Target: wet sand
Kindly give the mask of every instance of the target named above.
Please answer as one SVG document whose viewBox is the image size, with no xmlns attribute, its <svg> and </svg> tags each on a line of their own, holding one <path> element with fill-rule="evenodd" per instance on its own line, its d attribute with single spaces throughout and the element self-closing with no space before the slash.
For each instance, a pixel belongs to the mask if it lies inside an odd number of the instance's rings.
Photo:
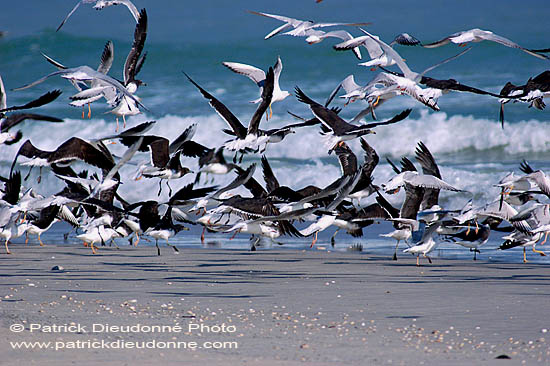
<svg viewBox="0 0 550 366">
<path fill-rule="evenodd" d="M 434 263 L 416 267 L 414 257 L 402 255 L 397 262 L 385 257 L 357 252 L 301 251 L 278 249 L 254 252 L 216 249 L 181 249 L 179 255 L 165 247 L 160 258 L 153 247 L 101 248 L 96 256 L 82 246 L 54 245 L 40 246 L 17 244 L 11 247 L 13 255 L 2 254 L 0 264 L 1 364 L 18 365 L 150 365 L 154 363 L 186 365 L 323 365 L 489 365 L 550 364 L 550 323 L 547 310 L 550 303 L 550 266 L 542 264 L 512 264 L 465 260 L 434 259 Z M 20 341 L 43 342 L 44 349 L 12 349 L 13 344 Z M 63 267 L 61 271 L 52 271 L 53 266 Z M 496 359 L 505 355 L 511 359 Z"/>
</svg>

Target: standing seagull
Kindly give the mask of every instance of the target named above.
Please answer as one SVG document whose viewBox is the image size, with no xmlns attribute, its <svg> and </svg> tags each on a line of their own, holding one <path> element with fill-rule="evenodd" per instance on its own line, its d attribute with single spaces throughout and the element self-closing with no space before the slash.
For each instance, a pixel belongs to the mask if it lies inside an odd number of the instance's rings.
<svg viewBox="0 0 550 366">
<path fill-rule="evenodd" d="M 497 35 L 492 32 L 476 28 L 455 33 L 435 42 L 422 45 L 426 48 L 436 48 L 447 44 L 451 42 L 462 46 L 469 42 L 475 42 L 490 41 L 498 43 L 508 47 L 519 49 L 531 55 L 541 59 L 549 59 L 548 56 L 537 53 L 533 50 L 527 49 L 512 41 L 501 36 Z"/>
<path fill-rule="evenodd" d="M 222 62 L 222 64 L 234 72 L 246 76 L 254 82 L 260 89 L 260 98 L 259 98 L 250 102 L 256 104 L 261 102 L 263 100 L 261 96 L 262 95 L 264 86 L 266 82 L 266 73 L 262 70 L 256 67 L 249 65 L 233 62 Z M 272 99 L 269 105 L 269 118 L 265 117 L 268 119 L 272 117 L 272 112 L 271 105 L 276 102 L 283 100 L 291 94 L 287 91 L 280 90 L 279 80 L 283 67 L 281 59 L 278 55 L 277 61 L 273 67 L 274 75 L 274 82 Z"/>
<path fill-rule="evenodd" d="M 108 7 L 113 5 L 117 5 L 121 4 L 126 6 L 129 10 L 137 23 L 140 17 L 139 12 L 134 4 L 129 0 L 80 0 L 64 19 L 61 23 L 56 30 L 56 32 L 60 30 L 63 25 L 65 24 L 68 19 L 77 9 L 81 4 L 89 4 L 94 3 L 96 4 L 92 7 L 97 10 L 101 10 L 106 7 Z"/>
</svg>

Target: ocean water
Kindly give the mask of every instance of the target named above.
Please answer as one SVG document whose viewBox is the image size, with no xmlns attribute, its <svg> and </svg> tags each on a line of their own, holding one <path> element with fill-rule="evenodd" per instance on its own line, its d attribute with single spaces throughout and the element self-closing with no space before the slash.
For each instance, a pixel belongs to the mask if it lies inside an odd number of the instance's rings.
<svg viewBox="0 0 550 366">
<path fill-rule="evenodd" d="M 408 32 L 426 43 L 435 41 L 455 32 L 476 27 L 493 31 L 528 48 L 549 48 L 547 15 L 550 11 L 550 2 L 535 1 L 520 7 L 517 2 L 442 2 L 434 0 L 419 3 L 401 0 L 382 5 L 360 0 L 326 0 L 317 5 L 314 0 L 248 1 L 227 2 L 208 0 L 199 2 L 135 0 L 136 7 L 148 10 L 149 26 L 146 48 L 148 56 L 140 76 L 147 84 L 138 93 L 150 111 L 127 119 L 130 127 L 147 120 L 158 121 L 150 133 L 174 138 L 193 122 L 198 124 L 195 140 L 209 147 L 217 146 L 228 139 L 220 130 L 226 126 L 196 89 L 183 75 L 182 70 L 227 105 L 245 125 L 257 107 L 247 102 L 258 97 L 258 89 L 246 78 L 232 73 L 221 65 L 222 60 L 248 63 L 265 69 L 281 56 L 284 67 L 280 87 L 291 92 L 297 85 L 315 100 L 323 101 L 334 87 L 350 73 L 360 85 L 369 82 L 377 73 L 361 67 L 351 52 L 336 52 L 330 47 L 338 41 L 330 39 L 310 46 L 301 38 L 278 36 L 266 41 L 262 37 L 281 24 L 275 20 L 250 14 L 247 9 L 324 22 L 373 22 L 366 28 L 388 42 L 399 32 Z M 440 112 L 434 112 L 407 97 L 397 97 L 377 109 L 378 119 L 387 119 L 407 108 L 414 108 L 411 117 L 395 125 L 377 128 L 367 139 L 382 158 L 374 173 L 375 183 L 380 184 L 391 178 L 392 172 L 384 158 L 412 157 L 417 141 L 423 141 L 434 154 L 446 181 L 471 193 L 443 193 L 441 201 L 446 208 L 459 208 L 472 197 L 479 204 L 493 200 L 499 192 L 493 185 L 509 171 L 518 171 L 519 162 L 526 158 L 535 169 L 550 170 L 549 113 L 510 103 L 505 106 L 506 123 L 503 130 L 498 120 L 499 102 L 491 97 L 452 92 L 439 99 Z M 25 138 L 41 149 L 53 149 L 71 136 L 91 139 L 115 132 L 115 118 L 104 104 L 95 102 L 91 119 L 81 119 L 81 109 L 68 106 L 74 87 L 57 76 L 33 88 L 18 92 L 10 91 L 56 70 L 40 56 L 41 51 L 70 67 L 82 65 L 97 66 L 105 41 L 113 40 L 115 48 L 115 61 L 109 75 L 122 79 L 122 67 L 132 42 L 135 22 L 125 7 L 117 6 L 96 11 L 83 4 L 58 33 L 54 30 L 76 2 L 57 0 L 44 1 L 32 0 L 20 4 L 9 3 L 0 14 L 0 31 L 8 32 L 0 41 L 0 72 L 7 90 L 8 105 L 21 104 L 57 87 L 64 92 L 56 101 L 35 112 L 64 117 L 65 123 L 57 125 L 26 122 L 22 128 Z M 540 60 L 520 51 L 489 42 L 472 44 L 472 50 L 463 56 L 436 69 L 428 75 L 440 79 L 453 78 L 467 85 L 497 93 L 507 81 L 520 84 L 550 67 L 550 61 Z M 280 144 L 269 146 L 266 153 L 281 183 L 296 188 L 311 184 L 324 187 L 340 175 L 337 159 L 327 153 L 316 127 L 298 130 Z M 461 48 L 450 44 L 436 49 L 396 46 L 413 71 L 420 71 L 459 52 Z M 131 181 L 136 168 L 128 164 L 121 172 L 126 179 L 119 192 L 128 200 L 155 199 L 159 182 L 150 180 Z M 273 106 L 274 118 L 261 124 L 264 128 L 296 122 L 286 111 L 310 117 L 310 111 L 292 96 Z M 391 254 L 392 242 L 378 240 L 377 235 L 390 227 L 365 228 L 364 251 L 379 246 Z M 51 194 L 63 186 L 46 173 L 41 183 L 36 182 L 36 172 L 24 183 L 44 194 Z M 0 147 L 0 175 L 6 175 L 18 145 Z M 366 105 L 361 100 L 345 107 L 341 116 L 351 118 Z M 215 234 L 227 248 L 246 246 L 244 235 L 230 242 Z M 181 234 L 174 241 L 184 246 L 197 242 L 196 235 Z M 494 253 L 492 258 L 522 259 L 516 250 Z M 194 177 L 190 175 L 170 184 L 174 190 L 192 181 Z M 342 234 L 338 235 L 343 247 L 361 241 Z M 501 243 L 500 235 L 494 233 L 486 246 L 493 249 Z M 214 184 L 224 185 L 232 176 L 216 177 Z M 400 205 L 403 195 L 388 197 L 393 204 Z M 328 242 L 332 229 L 321 235 L 321 244 Z M 303 248 L 308 240 L 292 240 L 296 247 Z M 358 154 L 362 153 L 356 140 L 349 145 Z M 243 163 L 259 162 L 259 156 L 249 156 Z M 121 155 L 125 149 L 115 145 L 112 151 Z M 186 161 L 191 170 L 197 168 L 195 160 Z M 456 255 L 470 256 L 467 250 L 459 249 Z M 262 182 L 261 171 L 257 169 L 256 178 Z M 164 187 L 160 200 L 168 196 Z M 336 100 L 333 105 L 344 106 L 342 101 Z M 59 235 L 58 228 L 47 235 Z M 350 28 L 351 33 L 358 35 L 360 31 Z M 447 255 L 455 255 L 451 246 Z"/>
</svg>

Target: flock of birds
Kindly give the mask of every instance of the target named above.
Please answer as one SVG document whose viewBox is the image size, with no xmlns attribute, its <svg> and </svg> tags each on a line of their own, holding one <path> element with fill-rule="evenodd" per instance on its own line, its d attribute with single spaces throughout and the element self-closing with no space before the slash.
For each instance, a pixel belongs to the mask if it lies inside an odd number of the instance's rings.
<svg viewBox="0 0 550 366">
<path fill-rule="evenodd" d="M 359 60 L 366 49 L 370 59 L 359 65 L 382 70 L 366 86 L 356 85 L 352 74 L 338 84 L 323 104 L 313 100 L 299 86 L 293 91 L 297 100 L 308 106 L 312 113 L 310 117 L 296 116 L 296 123 L 273 129 L 260 129 L 261 121 L 272 117 L 272 104 L 293 95 L 281 88 L 279 81 L 283 66 L 280 58 L 266 71 L 244 63 L 222 62 L 228 69 L 251 79 L 261 90 L 256 109 L 246 126 L 218 99 L 185 73 L 189 81 L 230 128 L 223 130 L 230 138 L 222 146 L 208 147 L 193 140 L 197 125 L 191 125 L 173 140 L 147 133 L 156 122 L 149 121 L 119 132 L 118 118 L 134 115 L 147 109 L 135 92 L 144 84 L 137 76 L 146 60 L 147 14 L 145 8 L 140 11 L 128 0 L 80 0 L 57 29 L 59 30 L 80 5 L 91 3 L 97 9 L 119 4 L 126 5 L 136 21 L 133 44 L 124 64 L 123 81 L 108 75 L 114 58 L 113 43 L 107 41 L 97 70 L 87 66 L 68 67 L 48 56 L 42 55 L 58 70 L 16 90 L 29 88 L 57 75 L 66 79 L 77 89 L 69 104 L 82 108 L 84 118 L 86 106 L 91 117 L 91 103 L 105 100 L 118 119 L 115 134 L 92 140 L 71 137 L 52 151 L 39 150 L 29 139 L 23 142 L 14 158 L 8 177 L 0 177 L 4 184 L 0 199 L 0 236 L 5 242 L 6 253 L 10 253 L 8 242 L 22 235 L 37 235 L 42 246 L 41 235 L 59 220 L 67 221 L 77 232 L 75 236 L 96 252 L 96 245 L 117 238 L 129 237 L 137 246 L 141 234 L 153 238 L 160 256 L 159 238 L 170 245 L 169 239 L 190 225 L 203 225 L 202 242 L 206 231 L 224 232 L 233 237 L 240 233 L 250 234 L 252 251 L 263 238 L 275 242 L 280 236 L 312 237 L 311 246 L 315 245 L 318 233 L 332 226 L 338 227 L 331 239 L 333 246 L 337 232 L 343 230 L 355 237 L 362 236 L 364 228 L 378 221 L 391 221 L 395 231 L 382 235 L 396 240 L 394 260 L 401 241 L 407 244 L 406 252 L 425 257 L 431 262 L 430 253 L 444 240 L 471 249 L 475 260 L 480 247 L 487 242 L 492 231 L 506 232 L 500 249 L 523 247 L 523 259 L 527 262 L 525 247 L 532 247 L 532 252 L 546 255 L 535 247 L 539 241 L 545 242 L 550 230 L 550 205 L 543 200 L 550 198 L 550 178 L 542 171 L 532 169 L 526 161 L 521 164 L 522 175 L 511 173 L 496 184 L 502 193 L 491 202 L 475 207 L 471 201 L 459 210 L 439 207 L 440 190 L 459 192 L 463 191 L 444 181 L 435 159 L 425 144 L 419 141 L 415 154 L 420 170 L 405 156 L 399 166 L 388 160 L 397 175 L 383 185 L 375 185 L 373 175 L 380 158 L 364 137 L 374 133 L 377 126 L 394 124 L 406 119 L 412 110 L 408 109 L 385 121 L 376 121 L 375 108 L 397 96 L 406 95 L 437 111 L 438 98 L 451 91 L 478 93 L 498 98 L 502 106 L 509 102 L 522 102 L 539 109 L 545 108 L 544 98 L 550 96 L 550 70 L 538 75 L 519 86 L 507 83 L 498 94 L 467 86 L 453 79 L 439 80 L 424 75 L 436 67 L 464 55 L 470 48 L 419 73 L 412 71 L 395 49 L 395 45 L 438 47 L 451 43 L 462 45 L 472 42 L 493 41 L 547 61 L 549 49 L 530 50 L 489 31 L 474 29 L 456 33 L 432 43 L 423 43 L 409 34 L 400 34 L 389 44 L 361 28 L 362 35 L 356 37 L 344 30 L 323 31 L 328 27 L 361 27 L 369 23 L 319 23 L 254 11 L 249 13 L 277 20 L 283 23 L 266 35 L 265 39 L 280 35 L 303 37 L 310 45 L 331 37 L 341 40 L 333 48 L 339 51 L 351 50 Z M 326 187 L 311 185 L 298 189 L 280 185 L 265 154 L 260 158 L 265 186 L 253 177 L 257 164 L 241 167 L 244 154 L 263 154 L 269 144 L 280 143 L 295 130 L 318 125 L 328 153 L 337 155 L 342 175 Z M 0 144 L 16 144 L 23 138 L 21 131 L 10 133 L 10 129 L 27 119 L 59 123 L 61 119 L 37 114 L 14 112 L 39 107 L 53 101 L 61 94 L 60 90 L 49 92 L 24 105 L 8 107 L 4 87 L 0 78 Z M 138 166 L 135 179 L 159 178 L 159 197 L 164 183 L 170 192 L 166 203 L 154 200 L 129 203 L 116 192 L 121 183 L 120 168 L 129 162 Z M 21 184 L 26 180 L 16 168 L 19 158 L 27 158 L 21 165 L 33 167 L 46 168 L 66 185 L 61 192 L 45 197 Z M 172 193 L 169 181 L 194 173 L 181 163 L 181 155 L 199 159 L 195 181 Z M 199 187 L 201 174 L 235 174 L 235 179 L 224 187 L 214 186 Z M 339 116 L 346 104 L 358 100 L 367 101 L 367 107 L 349 121 Z M 403 187 L 407 195 L 399 209 L 388 202 L 384 195 L 397 193 Z M 107 146 L 113 140 L 129 147 L 121 157 L 113 155 Z M 359 138 L 364 158 L 362 164 L 346 142 Z M 78 161 L 101 173 L 85 170 L 77 172 L 70 165 Z M 339 97 L 346 101 L 344 107 L 329 107 L 342 90 L 346 92 Z M 150 159 L 136 163 L 134 155 L 149 152 Z M 233 192 L 242 186 L 250 192 L 246 197 Z M 360 201 L 372 195 L 376 201 L 365 206 Z M 231 163 L 225 160 L 224 150 L 234 155 Z M 370 115 L 376 122 L 357 123 Z M 386 70 L 395 64 L 401 72 Z"/>
</svg>

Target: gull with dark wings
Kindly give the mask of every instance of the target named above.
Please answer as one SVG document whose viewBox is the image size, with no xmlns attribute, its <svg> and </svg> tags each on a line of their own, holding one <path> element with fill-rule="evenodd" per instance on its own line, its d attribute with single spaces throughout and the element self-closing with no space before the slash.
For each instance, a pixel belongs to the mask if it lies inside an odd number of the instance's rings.
<svg viewBox="0 0 550 366">
<path fill-rule="evenodd" d="M 259 133 L 259 126 L 262 116 L 266 111 L 271 102 L 274 86 L 274 69 L 270 67 L 266 75 L 266 81 L 262 91 L 262 100 L 252 117 L 247 128 L 243 125 L 235 115 L 222 103 L 190 78 L 190 76 L 184 73 L 191 83 L 196 86 L 204 97 L 208 100 L 210 105 L 217 112 L 220 117 L 226 121 L 232 130 L 226 132 L 237 137 L 225 143 L 224 147 L 230 150 L 238 152 L 242 154 L 252 151 L 257 151 L 268 142 L 270 136 L 261 136 Z"/>
<path fill-rule="evenodd" d="M 367 134 L 371 134 L 375 133 L 371 128 L 381 125 L 386 125 L 398 122 L 406 118 L 411 112 L 410 108 L 398 114 L 388 121 L 371 123 L 357 126 L 350 124 L 344 120 L 334 111 L 323 106 L 309 98 L 300 88 L 296 87 L 296 93 L 298 100 L 303 103 L 308 104 L 315 117 L 323 124 L 321 125 L 325 127 L 329 130 L 324 134 L 326 138 L 326 145 L 332 150 L 335 146 L 341 142 L 351 140 Z"/>
</svg>

